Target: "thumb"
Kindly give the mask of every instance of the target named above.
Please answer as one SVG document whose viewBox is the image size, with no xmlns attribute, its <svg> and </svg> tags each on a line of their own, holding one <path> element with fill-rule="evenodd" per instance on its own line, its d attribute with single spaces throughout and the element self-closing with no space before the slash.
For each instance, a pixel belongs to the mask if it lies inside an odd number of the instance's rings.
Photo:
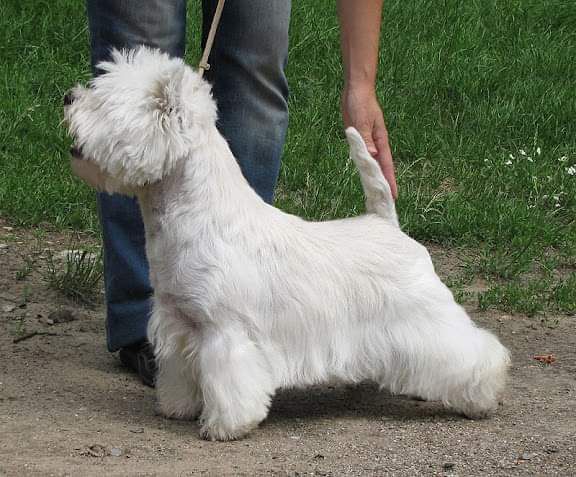
<svg viewBox="0 0 576 477">
<path fill-rule="evenodd" d="M 364 141 L 368 151 L 375 158 L 378 154 L 378 150 L 375 144 L 372 136 L 372 132 L 371 128 L 365 127 L 361 127 L 358 131 Z"/>
</svg>

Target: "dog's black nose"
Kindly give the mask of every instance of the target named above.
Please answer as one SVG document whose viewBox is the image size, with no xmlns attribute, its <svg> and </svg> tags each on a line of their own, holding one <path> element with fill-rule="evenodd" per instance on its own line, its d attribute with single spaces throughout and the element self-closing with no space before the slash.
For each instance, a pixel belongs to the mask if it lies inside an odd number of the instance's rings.
<svg viewBox="0 0 576 477">
<path fill-rule="evenodd" d="M 81 159 L 82 158 L 82 154 L 80 148 L 79 150 L 76 146 L 72 146 L 70 149 L 70 152 L 71 156 L 77 159 Z"/>
<path fill-rule="evenodd" d="M 65 94 L 64 99 L 64 105 L 67 106 L 71 105 L 74 99 L 72 94 L 73 93 L 69 92 Z"/>
</svg>

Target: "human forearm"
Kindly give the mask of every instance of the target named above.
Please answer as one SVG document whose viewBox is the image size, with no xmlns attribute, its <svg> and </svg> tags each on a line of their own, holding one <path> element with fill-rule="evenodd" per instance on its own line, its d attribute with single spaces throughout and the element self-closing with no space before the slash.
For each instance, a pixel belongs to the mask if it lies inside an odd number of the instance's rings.
<svg viewBox="0 0 576 477">
<path fill-rule="evenodd" d="M 376 95 L 376 79 L 378 60 L 378 51 L 383 0 L 338 0 L 338 11 L 341 29 L 341 45 L 344 73 L 344 88 L 341 99 L 341 109 L 345 127 L 353 126 L 360 132 L 369 151 L 378 162 L 391 188 L 393 196 L 397 197 L 397 191 L 393 161 L 383 114 Z"/>
<path fill-rule="evenodd" d="M 378 50 L 381 22 L 381 16 L 383 0 L 338 0 L 338 13 L 341 31 L 341 48 L 344 71 L 345 88 L 373 89 L 375 84 L 378 59 Z"/>
</svg>

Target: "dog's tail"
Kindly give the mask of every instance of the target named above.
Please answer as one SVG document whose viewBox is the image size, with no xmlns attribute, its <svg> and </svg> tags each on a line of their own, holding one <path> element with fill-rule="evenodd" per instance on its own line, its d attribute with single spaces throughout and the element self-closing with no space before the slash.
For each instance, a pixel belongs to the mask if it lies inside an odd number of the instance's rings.
<svg viewBox="0 0 576 477">
<path fill-rule="evenodd" d="M 378 215 L 385 219 L 393 225 L 399 227 L 398 219 L 395 207 L 395 202 L 392 195 L 390 187 L 381 170 L 377 162 L 368 151 L 364 141 L 361 136 L 355 128 L 351 127 L 346 129 L 346 134 L 350 149 L 351 158 L 358 168 L 366 199 L 366 209 L 368 213 L 373 213 Z"/>
</svg>

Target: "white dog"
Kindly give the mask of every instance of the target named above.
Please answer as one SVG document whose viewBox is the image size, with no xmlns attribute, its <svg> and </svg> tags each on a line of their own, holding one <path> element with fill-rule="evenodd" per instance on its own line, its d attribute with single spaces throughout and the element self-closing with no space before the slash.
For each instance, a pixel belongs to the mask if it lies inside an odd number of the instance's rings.
<svg viewBox="0 0 576 477">
<path fill-rule="evenodd" d="M 476 326 L 436 275 L 427 250 L 400 230 L 389 186 L 356 130 L 346 130 L 352 158 L 359 170 L 366 197 L 366 216 L 312 224 L 264 203 L 246 182 L 227 144 L 215 126 L 216 108 L 209 84 L 181 61 L 144 47 L 132 52 L 114 52 L 113 61 L 99 64 L 106 73 L 92 81 L 89 88 L 77 86 L 68 95 L 64 114 L 75 142 L 73 168 L 78 175 L 100 190 L 137 196 L 143 213 L 151 282 L 155 290 L 154 309 L 148 330 L 158 363 L 157 392 L 161 413 L 175 418 L 200 418 L 204 438 L 226 440 L 242 437 L 265 419 L 276 389 L 336 381 L 350 383 L 370 380 L 391 391 L 437 401 L 470 417 L 484 417 L 497 408 L 509 364 L 509 353 L 492 334 Z"/>
</svg>

